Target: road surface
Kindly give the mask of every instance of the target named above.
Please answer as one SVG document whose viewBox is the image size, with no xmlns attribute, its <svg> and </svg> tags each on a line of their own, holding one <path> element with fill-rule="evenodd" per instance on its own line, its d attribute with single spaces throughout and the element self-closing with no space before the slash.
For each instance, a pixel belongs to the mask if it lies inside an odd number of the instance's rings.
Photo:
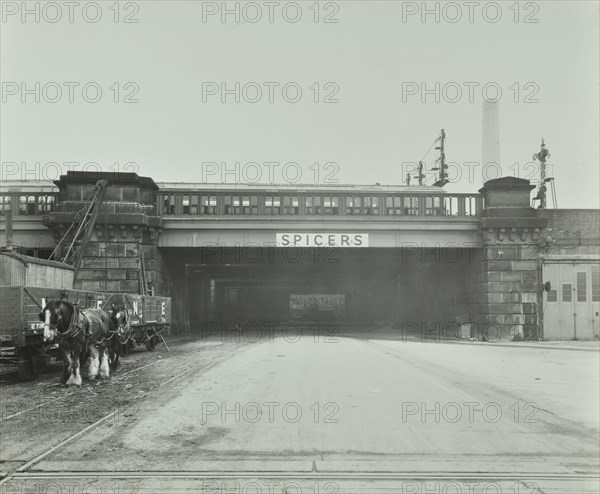
<svg viewBox="0 0 600 494">
<path fill-rule="evenodd" d="M 3 386 L 2 442 L 3 492 L 20 492 L 24 485 L 49 486 L 48 482 L 73 482 L 74 492 L 84 492 L 92 481 L 103 492 L 159 492 L 164 490 L 198 492 L 450 492 L 597 492 L 599 457 L 599 353 L 594 351 L 525 347 L 362 339 L 339 337 L 276 338 L 253 342 L 182 340 L 169 351 L 136 353 L 124 360 L 123 368 L 108 381 L 87 383 L 80 389 L 58 387 L 55 374 L 35 383 Z"/>
</svg>

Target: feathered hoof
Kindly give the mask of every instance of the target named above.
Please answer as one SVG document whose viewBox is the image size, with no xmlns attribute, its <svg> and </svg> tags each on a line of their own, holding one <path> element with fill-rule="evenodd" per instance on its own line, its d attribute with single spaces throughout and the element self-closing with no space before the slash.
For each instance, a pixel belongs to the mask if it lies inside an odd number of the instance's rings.
<svg viewBox="0 0 600 494">
<path fill-rule="evenodd" d="M 76 376 L 71 375 L 67 381 L 66 384 L 66 386 L 70 386 L 74 385 L 76 386 L 80 386 L 82 385 L 82 381 L 81 376 L 74 377 Z"/>
</svg>

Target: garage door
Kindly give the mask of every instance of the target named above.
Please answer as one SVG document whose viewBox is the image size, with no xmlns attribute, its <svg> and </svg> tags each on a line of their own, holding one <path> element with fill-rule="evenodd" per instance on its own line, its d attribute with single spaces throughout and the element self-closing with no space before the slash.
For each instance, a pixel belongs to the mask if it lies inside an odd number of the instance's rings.
<svg viewBox="0 0 600 494">
<path fill-rule="evenodd" d="M 600 265 L 596 263 L 544 263 L 544 282 L 551 281 L 551 290 L 544 293 L 544 339 L 549 340 L 598 339 L 600 334 Z"/>
</svg>

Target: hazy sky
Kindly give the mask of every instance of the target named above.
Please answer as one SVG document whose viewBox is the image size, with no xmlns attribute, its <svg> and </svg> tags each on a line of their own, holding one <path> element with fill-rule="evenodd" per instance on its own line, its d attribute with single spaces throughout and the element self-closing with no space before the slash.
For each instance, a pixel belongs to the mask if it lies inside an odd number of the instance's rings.
<svg viewBox="0 0 600 494">
<path fill-rule="evenodd" d="M 225 163 L 233 171 L 239 161 L 240 179 L 256 180 L 256 168 L 245 164 L 256 161 L 262 173 L 261 182 L 293 180 L 300 169 L 302 183 L 403 183 L 408 163 L 421 159 L 441 129 L 446 129 L 446 159 L 457 164 L 451 171 L 450 191 L 474 192 L 482 185 L 481 166 L 472 166 L 476 175 L 469 182 L 469 162 L 481 162 L 482 100 L 502 91 L 499 103 L 502 174 L 537 179 L 539 170 L 530 163 L 543 135 L 551 152 L 549 176 L 555 176 L 559 207 L 599 207 L 599 2 L 479 2 L 470 13 L 468 2 L 424 3 L 433 12 L 422 18 L 422 2 L 381 1 L 299 2 L 246 2 L 154 1 L 109 3 L 80 2 L 69 15 L 69 4 L 26 2 L 32 12 L 23 17 L 21 2 L 2 2 L 2 78 L 1 158 L 4 178 L 36 177 L 56 179 L 57 169 L 94 162 L 107 171 L 133 161 L 139 173 L 161 181 L 202 181 L 208 162 Z M 218 183 L 223 177 L 220 172 L 203 178 Z M 268 162 L 281 163 L 270 178 Z M 488 179 L 500 175 L 497 169 L 487 168 Z M 288 162 L 298 163 L 283 175 L 282 168 Z M 436 155 L 432 151 L 425 160 L 429 168 Z M 221 82 L 233 92 L 222 95 Z M 225 181 L 236 182 L 236 174 L 228 174 Z M 223 5 L 233 12 L 222 18 Z M 433 91 L 422 95 L 422 85 Z M 23 95 L 24 84 L 33 92 Z M 69 82 L 74 94 L 69 102 Z"/>
</svg>

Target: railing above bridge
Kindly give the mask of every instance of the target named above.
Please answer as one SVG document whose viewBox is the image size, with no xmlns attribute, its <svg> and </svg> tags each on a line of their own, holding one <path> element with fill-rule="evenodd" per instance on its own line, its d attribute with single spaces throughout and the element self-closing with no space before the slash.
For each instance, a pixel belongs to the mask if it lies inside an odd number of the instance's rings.
<svg viewBox="0 0 600 494">
<path fill-rule="evenodd" d="M 160 216 L 219 216 L 223 217 L 242 216 L 292 216 L 299 217 L 348 216 L 389 217 L 439 216 L 450 217 L 480 217 L 483 209 L 483 197 L 478 194 L 454 194 L 423 192 L 407 192 L 399 193 L 370 191 L 366 192 L 349 191 L 341 192 L 308 191 L 302 192 L 288 191 L 256 191 L 174 190 L 170 191 L 162 189 L 157 192 L 156 212 Z"/>
</svg>

